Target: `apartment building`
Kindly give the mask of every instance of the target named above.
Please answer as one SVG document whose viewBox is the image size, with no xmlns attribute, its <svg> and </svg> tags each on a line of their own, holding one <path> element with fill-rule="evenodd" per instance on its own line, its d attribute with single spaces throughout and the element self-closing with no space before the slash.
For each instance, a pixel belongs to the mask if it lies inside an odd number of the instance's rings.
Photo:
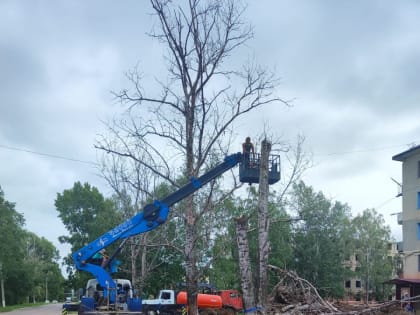
<svg viewBox="0 0 420 315">
<path fill-rule="evenodd" d="M 345 300 L 358 300 L 358 301 L 362 300 L 363 296 L 365 296 L 365 289 L 360 278 L 353 278 L 346 280 L 344 284 L 345 292 Z M 348 268 L 354 272 L 355 271 L 356 271 L 359 266 L 359 258 L 357 255 L 353 254 L 344 263 Z"/>
<path fill-rule="evenodd" d="M 403 242 L 400 251 L 403 263 L 402 273 L 393 281 L 397 286 L 397 290 L 396 294 L 398 299 L 407 293 L 411 296 L 415 296 L 420 295 L 420 145 L 411 148 L 392 157 L 393 160 L 402 162 L 402 214 L 397 218 L 402 227 Z"/>
<path fill-rule="evenodd" d="M 355 277 L 349 279 L 344 282 L 344 286 L 345 290 L 344 300 L 351 301 L 366 301 L 367 296 L 366 295 L 366 285 L 361 278 Z M 360 259 L 364 259 L 364 257 L 360 257 L 356 254 L 352 254 L 344 263 L 348 268 L 354 272 L 360 267 Z M 399 255 L 398 248 L 398 243 L 394 242 L 388 243 L 388 255 L 390 258 L 394 258 Z M 395 299 L 395 295 L 388 296 L 388 300 Z M 394 276 L 397 277 L 397 275 Z"/>
</svg>

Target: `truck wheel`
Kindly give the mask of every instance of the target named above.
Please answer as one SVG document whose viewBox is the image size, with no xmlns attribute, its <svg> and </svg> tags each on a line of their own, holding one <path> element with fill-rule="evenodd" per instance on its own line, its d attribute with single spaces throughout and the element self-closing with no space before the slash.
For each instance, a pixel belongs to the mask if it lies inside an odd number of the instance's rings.
<svg viewBox="0 0 420 315">
<path fill-rule="evenodd" d="M 207 309 L 201 309 L 203 310 L 199 310 L 199 314 L 202 315 L 218 315 L 218 314 L 217 310 Z"/>
<path fill-rule="evenodd" d="M 156 310 L 152 310 L 145 308 L 143 310 L 146 315 L 157 315 L 157 314 Z"/>
<path fill-rule="evenodd" d="M 225 308 L 227 309 L 223 309 L 225 310 L 225 314 L 228 315 L 235 315 L 236 313 L 234 309 L 230 308 Z"/>
</svg>

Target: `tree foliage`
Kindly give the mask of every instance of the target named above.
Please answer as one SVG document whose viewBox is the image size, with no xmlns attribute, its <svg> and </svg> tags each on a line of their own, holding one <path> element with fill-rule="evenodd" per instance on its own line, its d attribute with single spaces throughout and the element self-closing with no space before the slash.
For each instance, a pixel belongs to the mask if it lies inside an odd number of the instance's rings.
<svg viewBox="0 0 420 315">
<path fill-rule="evenodd" d="M 348 257 L 346 242 L 349 238 L 350 209 L 347 205 L 337 202 L 333 202 L 329 200 L 320 192 L 315 192 L 312 187 L 308 187 L 302 181 L 294 186 L 292 197 L 293 202 L 292 206 L 299 219 L 294 226 L 293 236 L 294 258 L 294 267 L 300 276 L 306 279 L 315 285 L 323 295 L 339 296 L 343 294 L 343 282 L 347 271 L 344 265 L 345 258 Z"/>
<path fill-rule="evenodd" d="M 5 200 L 3 191 L 0 188 L 0 280 L 4 282 L 5 291 L 5 300 L 10 304 L 15 304 L 20 302 L 24 299 L 25 295 L 18 295 L 16 290 L 17 290 L 21 284 L 24 292 L 29 290 L 26 284 L 18 278 L 25 279 L 29 276 L 29 271 L 26 267 L 23 260 L 24 254 L 24 238 L 25 232 L 23 228 L 25 221 L 23 215 L 15 210 L 15 204 Z"/>
<path fill-rule="evenodd" d="M 22 214 L 17 212 L 15 208 L 15 204 L 6 200 L 3 192 L 0 187 L 0 280 L 3 281 L 5 290 L 5 305 L 44 300 L 48 297 L 50 299 L 58 299 L 63 297 L 63 292 L 62 288 L 63 278 L 58 262 L 59 256 L 57 250 L 51 242 L 24 229 L 25 220 Z"/>
<path fill-rule="evenodd" d="M 248 219 L 247 233 L 250 250 L 250 258 L 252 271 L 259 267 L 256 265 L 258 252 L 257 215 L 258 193 L 254 186 L 247 187 L 248 195 L 225 200 L 220 206 L 218 211 L 222 212 L 225 219 L 225 223 L 224 227 L 217 236 L 213 250 L 213 263 L 209 274 L 210 281 L 220 288 L 235 288 L 240 289 L 239 282 L 238 249 L 235 239 L 235 219 L 242 216 Z M 278 194 L 272 193 L 269 196 L 268 209 L 270 220 L 269 238 L 270 246 L 269 264 L 280 266 L 290 266 L 292 259 L 291 232 L 290 217 L 286 212 Z M 277 278 L 273 277 L 269 279 L 269 289 L 273 287 L 276 283 Z M 255 277 L 252 281 L 257 281 Z"/>
<path fill-rule="evenodd" d="M 286 204 L 283 195 L 273 191 L 269 196 L 268 211 L 270 219 L 269 241 L 270 247 L 269 264 L 296 270 L 300 276 L 308 280 L 324 295 L 340 297 L 343 293 L 345 280 L 354 276 L 360 277 L 372 292 L 379 298 L 379 284 L 392 276 L 392 261 L 388 258 L 389 228 L 384 225 L 383 218 L 375 210 L 369 209 L 352 219 L 347 205 L 327 199 L 322 192 L 317 192 L 311 187 L 301 182 L 294 185 Z M 235 240 L 235 218 L 245 215 L 248 219 L 248 232 L 252 269 L 256 269 L 258 241 L 257 232 L 257 215 L 258 193 L 254 186 L 249 186 L 247 196 L 224 198 L 222 203 L 215 205 L 208 214 L 204 221 L 210 221 L 215 228 L 206 237 L 206 243 L 197 240 L 200 246 L 209 245 L 203 252 L 199 263 L 208 267 L 203 269 L 199 281 L 208 280 L 219 288 L 240 288 L 238 260 L 238 250 Z M 171 213 L 172 219 L 157 230 L 144 234 L 145 238 L 137 240 L 132 246 L 140 246 L 144 254 L 141 258 L 148 262 L 147 277 L 144 281 L 142 295 L 154 294 L 161 288 L 171 288 L 184 281 L 184 260 L 182 244 L 185 236 L 182 223 L 182 209 L 175 207 Z M 48 262 L 51 257 L 56 257 L 52 247 L 46 244 L 42 246 L 43 240 L 32 237 L 25 238 L 37 247 L 27 247 L 29 253 L 35 250 Z M 360 257 L 356 273 L 351 273 L 344 263 L 352 253 Z M 69 224 L 79 232 L 87 227 L 77 227 L 82 221 L 76 216 L 68 216 Z M 40 262 L 37 268 L 38 285 L 42 281 L 44 267 L 49 265 Z M 166 196 L 170 191 L 168 186 L 161 186 L 156 195 Z M 45 288 L 41 285 L 31 287 L 41 292 Z M 272 277 L 270 284 L 274 287 L 277 277 Z M 92 190 L 89 185 L 85 185 L 87 193 Z M 102 195 L 96 190 L 93 196 Z M 105 200 L 100 197 L 92 200 Z M 121 255 L 128 255 L 129 251 Z"/>
<path fill-rule="evenodd" d="M 25 233 L 23 227 L 25 223 L 23 215 L 15 210 L 15 204 L 5 200 L 3 191 L 0 188 L 0 252 L 1 254 L 0 261 L 2 269 L 3 278 L 8 278 L 7 270 L 11 270 L 18 267 L 19 258 L 23 257 L 23 252 L 24 248 L 23 243 Z"/>
<path fill-rule="evenodd" d="M 31 290 L 30 295 L 30 300 L 34 302 L 47 300 L 62 300 L 64 296 L 63 284 L 64 286 L 64 279 L 59 266 L 59 252 L 52 243 L 43 237 L 38 237 L 35 233 L 27 232 L 25 236 L 24 260 L 29 272 L 28 283 Z"/>
<path fill-rule="evenodd" d="M 362 279 L 364 284 L 365 290 L 373 293 L 379 299 L 383 297 L 383 282 L 390 279 L 392 274 L 395 273 L 393 257 L 390 254 L 390 247 L 391 239 L 389 227 L 385 226 L 384 217 L 374 209 L 367 209 L 353 218 L 351 223 L 352 231 L 352 247 L 357 259 L 358 265 L 356 271 L 356 275 Z"/>
<path fill-rule="evenodd" d="M 71 252 L 78 250 L 101 235 L 115 226 L 121 223 L 121 215 L 117 212 L 113 200 L 104 198 L 97 188 L 86 183 L 82 185 L 80 182 L 76 182 L 71 189 L 64 190 L 62 193 L 58 193 L 55 201 L 55 205 L 60 217 L 69 234 L 59 238 L 61 243 L 67 243 L 71 245 Z M 73 262 L 70 256 L 64 258 L 71 279 L 77 282 L 72 284 L 76 287 L 84 287 L 88 275 L 84 275 L 80 278 L 78 273 L 75 273 Z"/>
</svg>

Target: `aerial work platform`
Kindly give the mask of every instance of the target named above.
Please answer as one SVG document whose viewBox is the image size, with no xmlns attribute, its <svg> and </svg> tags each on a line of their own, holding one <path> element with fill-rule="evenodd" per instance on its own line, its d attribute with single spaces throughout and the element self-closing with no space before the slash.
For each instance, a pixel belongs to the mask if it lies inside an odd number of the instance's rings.
<svg viewBox="0 0 420 315">
<path fill-rule="evenodd" d="M 239 176 L 241 182 L 250 184 L 255 183 L 259 183 L 260 175 L 260 168 L 261 154 L 250 154 L 249 157 L 244 155 L 239 167 Z M 268 163 L 268 182 L 270 185 L 275 183 L 280 180 L 280 155 L 270 155 Z"/>
</svg>

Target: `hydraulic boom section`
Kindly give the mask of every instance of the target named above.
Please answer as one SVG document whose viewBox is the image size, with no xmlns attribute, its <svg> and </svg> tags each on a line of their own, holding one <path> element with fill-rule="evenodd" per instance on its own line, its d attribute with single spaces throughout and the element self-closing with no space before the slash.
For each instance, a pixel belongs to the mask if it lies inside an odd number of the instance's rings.
<svg viewBox="0 0 420 315">
<path fill-rule="evenodd" d="M 115 294 L 116 284 L 110 274 L 116 271 L 116 256 L 122 248 L 126 240 L 130 237 L 153 230 L 165 222 L 167 219 L 170 207 L 192 194 L 204 185 L 220 176 L 240 163 L 240 181 L 248 183 L 258 183 L 259 175 L 259 155 L 254 161 L 244 157 L 241 153 L 236 153 L 225 157 L 224 161 L 201 176 L 197 178 L 192 178 L 190 182 L 160 201 L 156 200 L 151 204 L 146 205 L 142 211 L 118 226 L 107 232 L 86 246 L 72 254 L 75 265 L 78 270 L 83 270 L 89 272 L 94 275 L 98 282 L 104 289 L 104 296 L 109 298 L 110 303 L 115 302 Z M 93 262 L 92 257 L 97 253 L 118 240 L 122 240 L 116 251 L 111 256 L 105 264 L 99 265 Z M 271 165 L 269 169 L 269 185 L 278 181 L 280 177 L 279 165 L 280 161 L 279 156 L 272 156 L 269 163 Z"/>
<path fill-rule="evenodd" d="M 128 220 L 109 231 L 81 249 L 72 254 L 75 265 L 78 270 L 83 270 L 89 272 L 94 275 L 98 282 L 104 289 L 104 294 L 109 297 L 111 303 L 115 301 L 115 291 L 116 285 L 110 274 L 114 271 L 114 258 L 122 248 L 125 242 L 129 237 L 150 231 L 163 224 L 166 220 L 171 206 L 184 199 L 212 180 L 218 177 L 235 166 L 242 161 L 242 153 L 237 153 L 225 157 L 224 162 L 218 165 L 198 178 L 192 178 L 190 182 L 160 201 L 156 200 L 151 204 L 146 205 L 142 211 Z M 102 266 L 92 263 L 91 259 L 94 254 L 107 247 L 118 240 L 122 240 L 122 242 L 116 251 L 110 258 L 106 265 Z M 106 270 L 107 266 L 110 271 Z"/>
</svg>

